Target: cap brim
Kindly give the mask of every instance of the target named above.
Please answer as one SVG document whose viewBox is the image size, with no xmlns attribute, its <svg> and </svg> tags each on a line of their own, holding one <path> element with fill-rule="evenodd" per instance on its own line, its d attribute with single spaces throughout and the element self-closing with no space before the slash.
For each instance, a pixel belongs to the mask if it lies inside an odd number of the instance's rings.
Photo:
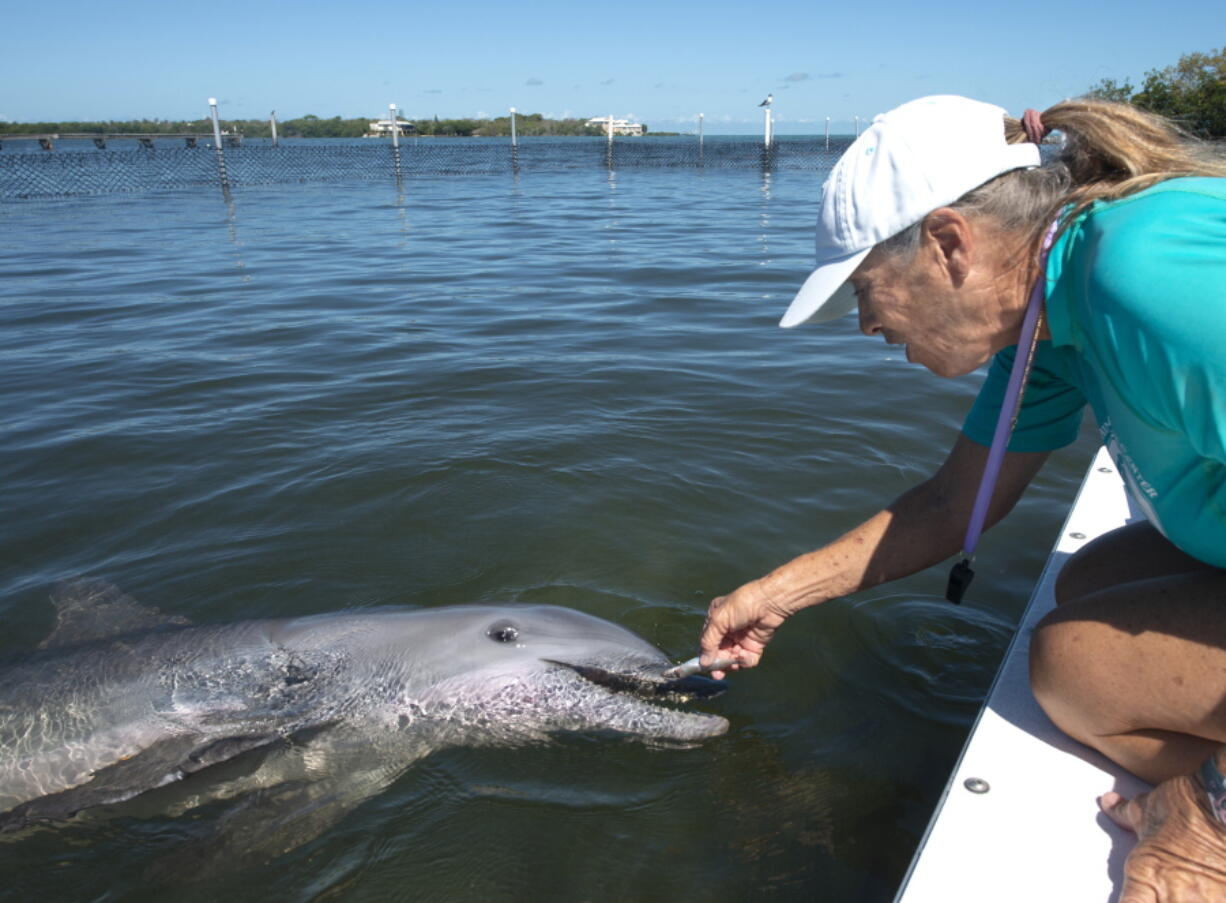
<svg viewBox="0 0 1226 903">
<path fill-rule="evenodd" d="M 857 308 L 856 298 L 847 280 L 871 250 L 870 248 L 828 262 L 817 268 L 804 283 L 786 311 L 779 325 L 784 328 L 790 328 L 805 323 L 822 323 L 844 316 Z"/>
</svg>

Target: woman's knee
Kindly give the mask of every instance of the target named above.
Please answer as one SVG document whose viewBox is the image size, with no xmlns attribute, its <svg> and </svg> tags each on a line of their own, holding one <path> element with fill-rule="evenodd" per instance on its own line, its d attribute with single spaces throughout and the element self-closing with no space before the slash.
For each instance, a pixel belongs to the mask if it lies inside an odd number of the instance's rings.
<svg viewBox="0 0 1226 903">
<path fill-rule="evenodd" d="M 1031 683 L 1037 695 L 1060 683 L 1062 672 L 1066 671 L 1068 637 L 1067 624 L 1054 621 L 1049 612 L 1032 631 L 1029 647 L 1029 663 Z"/>
<path fill-rule="evenodd" d="M 1073 647 L 1080 643 L 1076 634 L 1076 623 L 1054 618 L 1054 611 L 1041 620 L 1032 633 L 1029 646 L 1029 664 L 1031 687 L 1036 699 L 1049 716 L 1059 724 L 1062 719 L 1057 718 L 1053 710 L 1068 704 L 1069 689 L 1077 685 L 1076 660 Z"/>
<path fill-rule="evenodd" d="M 1042 619 L 1032 633 L 1029 649 L 1030 679 L 1034 696 L 1051 720 L 1064 731 L 1082 740 L 1099 732 L 1119 727 L 1118 675 L 1113 673 L 1111 641 L 1101 622 L 1078 617 L 1069 617 L 1067 610 L 1055 609 Z"/>
</svg>

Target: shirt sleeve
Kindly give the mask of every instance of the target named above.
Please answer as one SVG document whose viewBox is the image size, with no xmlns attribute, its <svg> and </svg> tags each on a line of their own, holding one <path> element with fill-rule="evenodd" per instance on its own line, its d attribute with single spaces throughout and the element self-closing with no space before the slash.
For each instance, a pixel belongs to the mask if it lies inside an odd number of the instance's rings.
<svg viewBox="0 0 1226 903">
<path fill-rule="evenodd" d="M 1079 432 L 1086 399 L 1080 390 L 1059 375 L 1058 353 L 1048 340 L 1039 343 L 1026 386 L 1017 422 L 1007 449 L 1014 452 L 1047 452 L 1066 446 L 1075 441 Z M 972 441 L 985 446 L 991 445 L 1000 409 L 1017 351 L 1016 345 L 998 352 L 991 365 L 987 377 L 963 425 L 962 431 Z"/>
</svg>

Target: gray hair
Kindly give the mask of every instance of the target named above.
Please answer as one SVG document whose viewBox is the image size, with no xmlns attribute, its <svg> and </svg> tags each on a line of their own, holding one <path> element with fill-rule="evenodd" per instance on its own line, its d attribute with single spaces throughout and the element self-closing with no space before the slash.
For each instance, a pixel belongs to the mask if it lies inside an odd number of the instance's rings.
<svg viewBox="0 0 1226 903">
<path fill-rule="evenodd" d="M 1002 230 L 1028 237 L 1037 236 L 1050 221 L 1071 188 L 1072 181 L 1068 168 L 1061 162 L 1039 168 L 1011 170 L 972 190 L 948 206 L 970 218 L 990 217 Z M 919 250 L 923 227 L 923 219 L 877 245 L 888 256 L 911 260 Z"/>
</svg>

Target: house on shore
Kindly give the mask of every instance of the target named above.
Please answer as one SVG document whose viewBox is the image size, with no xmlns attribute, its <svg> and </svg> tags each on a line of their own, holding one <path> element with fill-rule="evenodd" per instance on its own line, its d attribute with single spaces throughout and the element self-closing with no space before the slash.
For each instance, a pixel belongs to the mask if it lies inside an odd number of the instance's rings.
<svg viewBox="0 0 1226 903">
<path fill-rule="evenodd" d="M 611 130 L 613 135 L 643 136 L 647 131 L 646 126 L 641 123 L 632 123 L 624 119 L 616 119 L 610 116 L 592 118 L 586 122 L 586 126 L 598 128 L 607 134 Z"/>
<path fill-rule="evenodd" d="M 400 135 L 409 135 L 417 132 L 414 124 L 408 121 L 397 118 L 394 127 L 391 119 L 383 119 L 369 122 L 368 131 L 364 137 L 387 137 L 391 135 L 393 127 L 397 128 Z"/>
</svg>

